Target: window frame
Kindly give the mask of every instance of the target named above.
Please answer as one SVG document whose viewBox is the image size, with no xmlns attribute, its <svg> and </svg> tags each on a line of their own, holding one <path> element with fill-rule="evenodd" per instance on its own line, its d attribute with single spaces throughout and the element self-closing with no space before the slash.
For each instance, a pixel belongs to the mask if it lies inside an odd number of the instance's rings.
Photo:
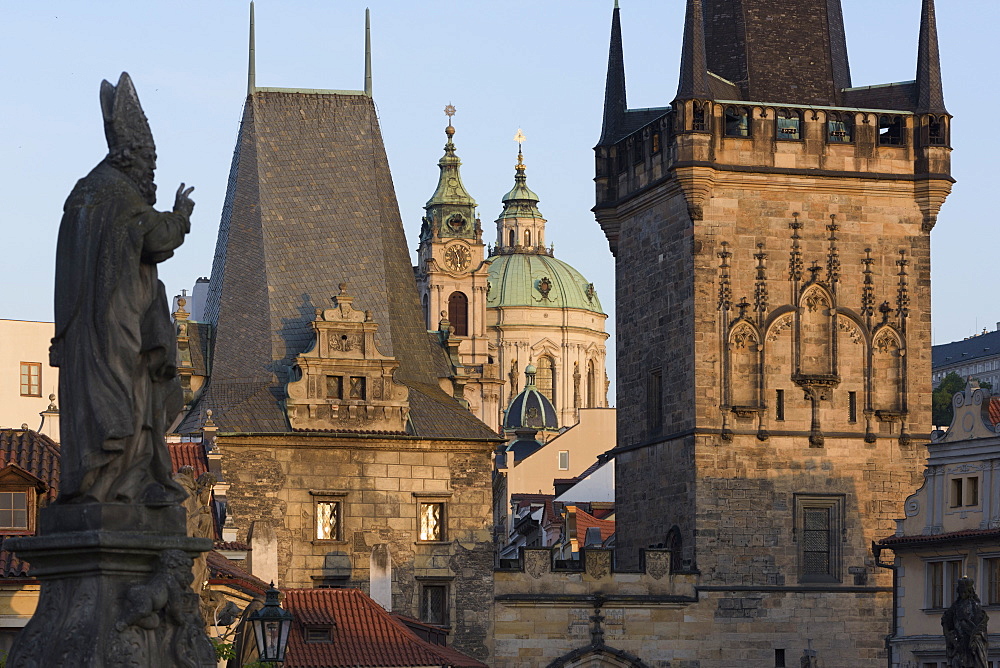
<svg viewBox="0 0 1000 668">
<path fill-rule="evenodd" d="M 964 574 L 965 568 L 966 555 L 958 554 L 923 557 L 925 568 L 925 587 L 924 612 L 938 613 L 948 608 L 954 600 L 955 593 L 954 566 L 949 568 L 948 564 L 958 564 L 958 578 Z M 941 566 L 940 601 L 937 601 L 934 569 L 937 564 Z"/>
<path fill-rule="evenodd" d="M 558 457 L 557 466 L 560 471 L 569 471 L 569 450 L 559 450 L 558 453 Z"/>
<path fill-rule="evenodd" d="M 804 126 L 803 115 L 801 111 L 796 109 L 783 108 L 775 110 L 775 137 L 777 141 L 786 141 L 791 142 L 803 140 L 804 130 Z M 782 121 L 794 121 L 794 127 L 794 132 L 788 132 L 793 126 L 789 125 L 783 128 Z"/>
<path fill-rule="evenodd" d="M 429 492 L 412 492 L 415 503 L 415 535 L 417 544 L 437 544 L 448 543 L 450 533 L 448 529 L 450 514 L 449 504 L 451 493 Z M 439 537 L 430 539 L 421 537 L 421 526 L 423 507 L 432 504 L 441 505 L 439 522 L 440 526 Z"/>
<path fill-rule="evenodd" d="M 749 108 L 730 105 L 725 108 L 723 112 L 723 138 L 747 139 L 752 137 L 752 115 L 748 109 Z M 730 132 L 730 127 L 735 127 L 743 132 Z M 738 125 L 741 118 L 743 122 L 743 126 Z"/>
<path fill-rule="evenodd" d="M 42 395 L 42 363 L 21 361 L 19 366 L 20 372 L 20 396 L 25 397 L 40 398 Z M 32 371 L 36 371 L 34 378 L 36 385 L 32 386 Z M 24 380 L 27 373 L 27 384 Z M 35 391 L 31 392 L 34 386 Z"/>
<path fill-rule="evenodd" d="M 468 336 L 469 328 L 469 298 L 462 290 L 455 290 L 448 296 L 447 307 L 448 318 L 455 336 Z"/>
<path fill-rule="evenodd" d="M 906 127 L 905 117 L 897 114 L 879 114 L 877 118 L 876 135 L 876 144 L 880 146 L 903 147 L 907 146 Z M 892 126 L 898 124 L 898 135 L 892 134 Z M 895 141 L 883 141 L 884 137 L 890 139 L 895 138 Z M 888 123 L 883 126 L 884 120 Z M 887 131 L 884 134 L 883 129 Z"/>
<path fill-rule="evenodd" d="M 312 544 L 323 544 L 346 543 L 344 527 L 347 491 L 333 490 L 309 490 L 312 501 L 312 518 L 309 524 L 309 537 Z M 337 509 L 337 524 L 335 537 L 319 538 L 319 504 L 335 504 Z"/>
<path fill-rule="evenodd" d="M 846 539 L 845 519 L 846 505 L 846 496 L 842 494 L 810 493 L 794 493 L 793 498 L 793 541 L 797 543 L 797 570 L 799 583 L 834 583 L 838 584 L 843 582 L 843 544 Z M 805 555 L 806 551 L 803 537 L 805 530 L 805 511 L 825 508 L 829 513 L 827 574 L 806 573 Z"/>
<path fill-rule="evenodd" d="M 985 607 L 1000 607 L 1000 553 L 980 554 L 981 567 L 980 567 L 982 586 L 982 605 Z M 991 567 L 996 567 L 996 573 L 991 573 Z"/>
<path fill-rule="evenodd" d="M 443 629 L 450 629 L 452 608 L 451 599 L 453 578 L 447 577 L 428 577 L 416 576 L 419 587 L 418 608 L 416 617 L 423 623 Z M 443 607 L 440 621 L 429 620 L 425 612 L 426 595 L 433 589 L 440 589 L 443 593 L 441 598 Z"/>
<path fill-rule="evenodd" d="M 826 143 L 835 145 L 842 144 L 854 144 L 854 139 L 855 121 L 854 114 L 850 112 L 841 113 L 837 112 L 828 112 L 826 120 Z M 845 134 L 839 136 L 835 136 L 833 132 L 841 132 Z M 840 129 L 833 129 L 834 124 L 840 125 Z"/>
<path fill-rule="evenodd" d="M 32 488 L 27 486 L 0 485 L 0 499 L 9 494 L 12 502 L 10 510 L 0 509 L 0 518 L 4 512 L 11 512 L 12 523 L 8 526 L 3 526 L 0 521 L 0 535 L 25 535 L 34 533 L 33 510 Z M 20 509 L 14 508 L 14 495 L 24 495 L 24 508 L 20 510 L 24 511 L 24 525 L 14 525 L 14 515 Z"/>
</svg>

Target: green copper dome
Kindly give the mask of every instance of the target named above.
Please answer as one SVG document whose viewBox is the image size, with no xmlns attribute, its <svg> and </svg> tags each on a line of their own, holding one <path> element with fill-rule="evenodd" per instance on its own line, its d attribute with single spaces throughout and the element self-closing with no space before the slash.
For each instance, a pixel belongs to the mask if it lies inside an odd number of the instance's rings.
<svg viewBox="0 0 1000 668">
<path fill-rule="evenodd" d="M 560 308 L 577 308 L 599 313 L 604 313 L 592 283 L 571 266 L 551 256 L 535 253 L 512 253 L 496 255 L 491 258 L 488 280 L 487 307 L 530 306 Z"/>
</svg>

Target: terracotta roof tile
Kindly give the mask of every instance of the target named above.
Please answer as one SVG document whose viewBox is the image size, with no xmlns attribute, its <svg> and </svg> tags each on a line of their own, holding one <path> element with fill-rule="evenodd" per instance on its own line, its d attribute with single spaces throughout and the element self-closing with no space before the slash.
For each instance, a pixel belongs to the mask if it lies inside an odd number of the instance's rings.
<svg viewBox="0 0 1000 668">
<path fill-rule="evenodd" d="M 599 519 L 577 507 L 575 511 L 575 515 L 576 537 L 582 541 L 586 535 L 588 527 L 597 527 L 600 529 L 602 541 L 606 541 L 611 535 L 615 533 L 615 520 Z"/>
<path fill-rule="evenodd" d="M 283 607 L 295 616 L 295 623 L 289 637 L 285 668 L 344 668 L 367 667 L 451 666 L 457 668 L 486 668 L 484 664 L 448 647 L 432 644 L 421 639 L 362 592 L 355 589 L 318 589 L 296 590 L 284 590 Z M 332 642 L 304 642 L 303 625 L 334 625 Z"/>
<path fill-rule="evenodd" d="M 231 560 L 214 550 L 207 553 L 207 562 L 209 569 L 210 581 L 214 584 L 229 584 L 253 594 L 264 594 L 268 588 L 268 584 Z"/>
<path fill-rule="evenodd" d="M 927 535 L 901 536 L 893 536 L 880 540 L 879 544 L 890 548 L 911 545 L 952 541 L 959 541 L 967 539 L 994 538 L 1000 539 L 1000 529 L 974 529 Z"/>
<path fill-rule="evenodd" d="M 14 553 L 7 550 L 0 550 L 0 579 L 9 578 L 14 578 L 21 579 L 29 577 L 29 564 L 17 557 Z"/>
<path fill-rule="evenodd" d="M 181 467 L 187 465 L 193 468 L 195 478 L 208 471 L 208 464 L 204 449 L 200 443 L 182 442 L 178 443 L 174 442 L 167 445 L 171 458 L 173 471 L 176 473 Z"/>
</svg>

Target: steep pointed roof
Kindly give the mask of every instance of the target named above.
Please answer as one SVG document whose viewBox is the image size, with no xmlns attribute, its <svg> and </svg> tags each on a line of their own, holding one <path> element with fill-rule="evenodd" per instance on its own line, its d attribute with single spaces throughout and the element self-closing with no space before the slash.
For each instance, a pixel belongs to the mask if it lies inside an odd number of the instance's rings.
<svg viewBox="0 0 1000 668">
<path fill-rule="evenodd" d="M 705 38 L 707 65 L 711 72 L 737 85 L 746 100 L 796 104 L 837 105 L 840 90 L 851 86 L 841 0 L 703 0 L 705 15 Z"/>
<path fill-rule="evenodd" d="M 461 161 L 456 153 L 456 148 L 453 140 L 455 129 L 450 122 L 446 129 L 447 142 L 444 148 L 445 153 L 438 163 L 440 171 L 439 181 L 435 192 L 425 205 L 425 209 L 440 205 L 455 205 L 476 207 L 476 203 L 463 184 L 460 171 Z"/>
<path fill-rule="evenodd" d="M 200 399 L 179 428 L 181 432 L 198 430 L 209 407 L 220 432 L 290 432 L 282 401 L 295 357 L 313 345 L 312 322 L 316 309 L 328 307 L 340 283 L 347 283 L 358 308 L 372 312 L 379 351 L 400 361 L 395 378 L 409 387 L 413 433 L 419 436 L 489 438 L 494 434 L 441 389 L 438 378 L 445 350 L 433 345 L 426 333 L 392 181 L 373 100 L 362 92 L 305 91 L 256 88 L 247 100 L 235 150 L 204 315 L 214 329 L 210 379 Z"/>
<path fill-rule="evenodd" d="M 704 21 L 702 0 L 687 0 L 686 12 L 679 81 L 676 99 L 707 98 L 712 97 L 707 64 Z"/>
<path fill-rule="evenodd" d="M 618 138 L 623 127 L 625 114 L 627 107 L 623 48 L 620 15 L 620 9 L 616 0 L 613 13 L 606 84 L 603 121 L 601 138 L 599 143 L 603 144 L 613 142 Z"/>
<path fill-rule="evenodd" d="M 934 0 L 923 0 L 922 7 L 919 39 L 916 80 L 917 88 L 917 113 L 947 113 L 944 100 L 936 22 L 936 16 Z"/>
</svg>

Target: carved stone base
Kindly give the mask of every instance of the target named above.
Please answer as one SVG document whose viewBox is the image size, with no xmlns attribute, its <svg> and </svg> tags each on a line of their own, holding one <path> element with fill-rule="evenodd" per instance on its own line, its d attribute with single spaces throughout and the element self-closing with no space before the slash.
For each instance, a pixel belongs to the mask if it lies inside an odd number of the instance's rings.
<svg viewBox="0 0 1000 668">
<path fill-rule="evenodd" d="M 40 525 L 44 535 L 11 539 L 4 546 L 31 564 L 31 575 L 41 581 L 40 603 L 34 615 L 15 640 L 7 665 L 29 668 L 72 665 L 82 668 L 158 668 L 177 667 L 204 668 L 217 665 L 214 650 L 205 633 L 199 610 L 199 598 L 190 588 L 192 557 L 211 549 L 211 540 L 185 536 L 182 507 L 153 508 L 124 504 L 57 505 L 41 510 Z"/>
</svg>

